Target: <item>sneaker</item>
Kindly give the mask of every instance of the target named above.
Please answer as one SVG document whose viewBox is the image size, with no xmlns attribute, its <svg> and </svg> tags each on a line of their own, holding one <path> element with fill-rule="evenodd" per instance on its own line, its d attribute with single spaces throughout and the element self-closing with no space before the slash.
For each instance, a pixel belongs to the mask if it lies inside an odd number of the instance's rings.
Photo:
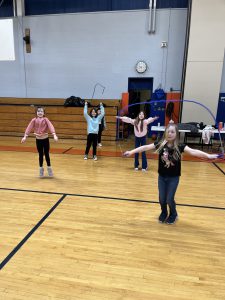
<svg viewBox="0 0 225 300">
<path fill-rule="evenodd" d="M 39 177 L 43 177 L 44 175 L 44 169 L 45 168 L 41 167 L 39 169 Z"/>
<path fill-rule="evenodd" d="M 167 224 L 170 225 L 174 224 L 176 221 L 178 217 L 178 215 L 170 215 L 166 221 Z"/>
<path fill-rule="evenodd" d="M 100 143 L 97 145 L 100 147 L 102 147 L 102 144 Z"/>
<path fill-rule="evenodd" d="M 138 168 L 134 168 L 135 171 L 138 171 Z"/>
<path fill-rule="evenodd" d="M 146 172 L 147 171 L 147 167 L 146 169 L 142 169 L 143 172 Z"/>
<path fill-rule="evenodd" d="M 160 214 L 158 219 L 160 223 L 164 223 L 166 221 L 168 214 L 164 212 L 160 212 L 162 213 Z"/>
<path fill-rule="evenodd" d="M 84 160 L 87 160 L 88 159 L 88 155 L 84 155 Z"/>
<path fill-rule="evenodd" d="M 49 177 L 53 177 L 53 172 L 51 167 L 49 167 L 47 168 Z"/>
<path fill-rule="evenodd" d="M 94 161 L 97 161 L 98 160 L 96 155 L 94 155 L 93 158 Z"/>
</svg>

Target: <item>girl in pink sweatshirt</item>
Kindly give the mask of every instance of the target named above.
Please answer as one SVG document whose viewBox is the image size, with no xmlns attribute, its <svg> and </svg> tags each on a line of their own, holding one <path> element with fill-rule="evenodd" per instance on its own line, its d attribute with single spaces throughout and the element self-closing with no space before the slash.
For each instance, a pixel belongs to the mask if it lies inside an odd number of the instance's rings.
<svg viewBox="0 0 225 300">
<path fill-rule="evenodd" d="M 22 138 L 21 143 L 25 142 L 29 134 L 33 131 L 35 136 L 36 136 L 36 145 L 39 155 L 39 176 L 42 177 L 44 176 L 43 159 L 43 155 L 45 155 L 45 157 L 47 165 L 48 174 L 51 178 L 53 176 L 53 172 L 51 166 L 50 158 L 49 153 L 50 147 L 48 135 L 48 131 L 50 131 L 51 132 L 53 136 L 55 141 L 58 141 L 58 138 L 55 132 L 54 126 L 52 124 L 45 116 L 43 107 L 37 107 L 36 111 L 37 117 L 33 118 L 30 122 L 28 126 L 25 131 L 24 137 Z"/>
<path fill-rule="evenodd" d="M 130 124 L 134 125 L 135 143 L 135 148 L 136 148 L 140 146 L 146 145 L 146 137 L 148 129 L 148 125 L 158 119 L 158 117 L 151 117 L 145 120 L 145 116 L 143 111 L 141 111 L 138 115 L 136 119 L 132 119 L 128 117 L 122 117 L 118 116 L 116 117 L 126 123 L 130 123 Z M 146 171 L 147 169 L 147 164 L 146 153 L 142 151 L 142 171 Z M 135 153 L 135 157 L 134 168 L 137 172 L 138 169 L 139 163 L 139 153 Z"/>
</svg>

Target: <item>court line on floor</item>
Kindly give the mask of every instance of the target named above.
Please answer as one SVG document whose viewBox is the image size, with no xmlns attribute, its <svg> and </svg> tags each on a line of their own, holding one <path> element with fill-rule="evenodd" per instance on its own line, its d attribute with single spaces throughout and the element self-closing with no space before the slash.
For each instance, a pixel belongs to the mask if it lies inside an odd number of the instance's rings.
<svg viewBox="0 0 225 300">
<path fill-rule="evenodd" d="M 0 190 L 16 191 L 23 192 L 38 193 L 42 194 L 59 195 L 63 195 L 75 197 L 79 197 L 94 198 L 103 199 L 120 201 L 135 202 L 146 203 L 159 204 L 159 202 L 157 201 L 146 200 L 140 199 L 134 199 L 117 197 L 105 196 L 96 195 L 80 194 L 70 193 L 56 192 L 52 192 L 33 190 L 20 189 L 6 188 L 0 188 Z M 198 208 L 210 209 L 219 210 L 225 210 L 225 207 L 221 207 L 207 206 L 202 205 L 186 204 L 176 203 L 177 206 L 189 207 Z"/>
<path fill-rule="evenodd" d="M 71 148 L 67 149 L 63 152 L 61 153 L 64 154 L 65 154 L 72 149 L 73 149 L 73 147 L 69 147 Z"/>
<path fill-rule="evenodd" d="M 32 235 L 42 224 L 49 216 L 57 207 L 64 199 L 66 196 L 64 193 L 62 196 L 53 206 L 42 218 L 28 233 L 16 247 L 12 250 L 0 264 L 0 271 L 9 261 L 19 250 Z"/>
<path fill-rule="evenodd" d="M 213 162 L 213 165 L 221 172 L 222 172 L 223 175 L 225 175 L 225 173 L 217 164 Z"/>
<path fill-rule="evenodd" d="M 56 154 L 76 155 L 83 155 L 84 151 L 85 150 L 78 149 L 74 149 L 74 147 L 71 147 L 68 149 L 51 148 L 51 153 Z M 25 152 L 30 152 L 34 153 L 37 151 L 35 147 L 31 147 L 11 146 L 1 146 L 0 144 L 0 151 L 6 151 Z M 123 158 L 122 157 L 121 151 L 108 151 L 100 149 L 98 151 L 98 156 L 101 157 L 115 157 L 113 158 L 119 157 Z M 191 156 L 192 157 L 187 156 L 183 156 L 181 161 L 196 162 L 210 163 L 212 162 L 205 161 L 199 158 L 198 158 Z M 152 153 L 148 154 L 147 153 L 147 158 L 150 159 L 157 160 L 158 158 L 158 154 Z"/>
</svg>

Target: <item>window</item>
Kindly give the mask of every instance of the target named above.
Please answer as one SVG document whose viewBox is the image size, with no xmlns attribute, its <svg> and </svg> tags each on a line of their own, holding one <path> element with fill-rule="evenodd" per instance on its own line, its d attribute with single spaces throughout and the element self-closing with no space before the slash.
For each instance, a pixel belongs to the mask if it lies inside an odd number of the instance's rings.
<svg viewBox="0 0 225 300">
<path fill-rule="evenodd" d="M 14 38 L 13 27 L 13 20 L 11 19 L 2 19 L 4 20 L 0 20 L 0 43 L 1 47 L 0 48 L 0 61 L 8 61 L 15 60 Z"/>
</svg>

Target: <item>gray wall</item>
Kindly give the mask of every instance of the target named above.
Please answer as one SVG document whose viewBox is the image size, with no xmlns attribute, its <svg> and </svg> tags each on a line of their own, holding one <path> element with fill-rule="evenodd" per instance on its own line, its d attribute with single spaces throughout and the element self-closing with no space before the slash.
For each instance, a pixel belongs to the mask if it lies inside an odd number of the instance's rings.
<svg viewBox="0 0 225 300">
<path fill-rule="evenodd" d="M 121 98 L 121 93 L 127 91 L 128 83 L 128 77 L 154 77 L 154 89 L 161 85 L 167 91 L 170 87 L 180 90 L 183 59 L 187 9 L 163 9 L 157 10 L 156 23 L 156 34 L 148 35 L 148 10 L 73 14 L 61 15 L 52 15 L 17 18 L 14 21 L 16 62 L 0 62 L 0 97 L 37 97 L 62 98 L 74 95 L 86 98 L 91 98 L 95 84 L 99 82 L 106 87 L 103 96 L 101 87 L 97 86 L 94 98 Z M 23 34 L 25 28 L 31 29 L 32 54 L 27 54 L 24 49 Z M 148 70 L 142 76 L 135 71 L 135 64 L 140 59 L 145 60 L 149 66 Z M 161 41 L 168 41 L 168 48 L 161 48 Z"/>
<path fill-rule="evenodd" d="M 221 85 L 220 90 L 221 92 L 225 93 L 225 53 L 224 53 L 223 68 L 221 81 Z"/>
<path fill-rule="evenodd" d="M 216 115 L 218 103 L 218 97 L 222 87 L 221 85 L 221 81 L 223 69 L 225 44 L 225 0 L 192 0 L 192 7 L 190 33 L 188 53 L 184 94 L 184 99 L 199 101 L 210 109 L 214 116 Z M 188 103 L 184 103 L 182 117 L 182 122 L 201 121 L 207 124 L 214 124 L 215 122 L 210 115 L 207 110 L 198 105 L 193 110 L 193 106 Z"/>
</svg>

